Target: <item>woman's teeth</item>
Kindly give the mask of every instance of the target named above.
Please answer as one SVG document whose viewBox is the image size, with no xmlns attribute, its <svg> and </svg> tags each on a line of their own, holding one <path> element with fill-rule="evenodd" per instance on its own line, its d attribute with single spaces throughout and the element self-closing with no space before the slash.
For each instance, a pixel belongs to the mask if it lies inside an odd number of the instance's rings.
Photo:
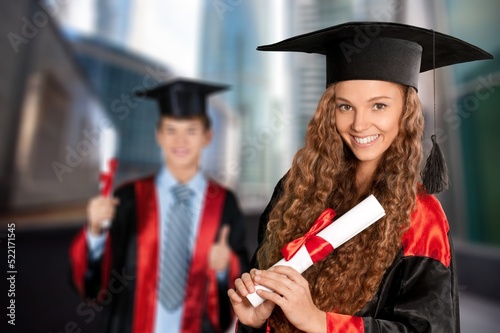
<svg viewBox="0 0 500 333">
<path fill-rule="evenodd" d="M 370 143 L 379 137 L 379 135 L 371 135 L 373 136 L 368 136 L 363 138 L 355 137 L 354 138 L 357 143 L 362 144 L 366 144 Z"/>
</svg>

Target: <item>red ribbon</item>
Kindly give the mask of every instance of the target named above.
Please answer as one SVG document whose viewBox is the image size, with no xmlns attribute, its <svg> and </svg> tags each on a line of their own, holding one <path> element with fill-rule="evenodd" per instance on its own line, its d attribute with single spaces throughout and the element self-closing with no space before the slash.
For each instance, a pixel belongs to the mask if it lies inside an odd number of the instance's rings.
<svg viewBox="0 0 500 333">
<path fill-rule="evenodd" d="M 110 170 L 106 173 L 100 173 L 99 178 L 99 179 L 101 186 L 101 195 L 105 196 L 109 196 L 111 192 L 113 183 L 113 181 L 118 164 L 118 162 L 116 158 L 114 158 L 109 160 L 108 165 Z"/>
<path fill-rule="evenodd" d="M 314 264 L 315 263 L 322 260 L 330 253 L 334 250 L 332 245 L 322 238 L 316 235 L 319 232 L 332 223 L 332 221 L 336 213 L 333 209 L 327 207 L 316 220 L 310 229 L 305 235 L 290 242 L 281 249 L 282 254 L 287 261 L 291 259 L 304 244 Z"/>
</svg>

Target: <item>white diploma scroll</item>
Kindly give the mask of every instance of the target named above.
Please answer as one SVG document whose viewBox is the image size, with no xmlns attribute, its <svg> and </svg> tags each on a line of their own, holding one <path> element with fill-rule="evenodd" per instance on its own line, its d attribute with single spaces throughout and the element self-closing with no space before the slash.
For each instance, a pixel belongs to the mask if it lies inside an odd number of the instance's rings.
<svg viewBox="0 0 500 333">
<path fill-rule="evenodd" d="M 372 194 L 342 216 L 316 234 L 332 245 L 335 250 L 337 248 L 384 216 L 385 212 L 383 208 Z M 298 251 L 290 260 L 282 259 L 273 266 L 289 266 L 295 269 L 301 274 L 314 263 L 313 262 L 307 250 L 305 245 L 302 245 Z M 246 296 L 251 303 L 255 308 L 265 300 L 255 292 Z M 256 286 L 256 289 L 262 289 L 270 291 L 268 288 L 261 286 Z"/>
<path fill-rule="evenodd" d="M 116 131 L 111 127 L 102 130 L 100 138 L 100 155 L 99 153 L 100 163 L 99 190 L 101 195 L 110 197 L 113 192 L 113 185 L 117 164 L 116 156 L 118 141 Z M 109 228 L 111 222 L 108 220 L 102 222 L 102 228 Z"/>
</svg>

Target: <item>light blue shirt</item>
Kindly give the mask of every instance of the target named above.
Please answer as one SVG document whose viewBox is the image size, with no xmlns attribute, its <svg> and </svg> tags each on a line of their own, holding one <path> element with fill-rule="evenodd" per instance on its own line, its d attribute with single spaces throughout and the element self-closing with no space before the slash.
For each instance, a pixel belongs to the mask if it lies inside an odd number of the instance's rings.
<svg viewBox="0 0 500 333">
<path fill-rule="evenodd" d="M 172 175 L 167 168 L 163 168 L 157 176 L 155 182 L 157 191 L 158 205 L 160 211 L 160 215 L 159 249 L 159 273 L 161 270 L 160 263 L 162 262 L 161 244 L 165 229 L 168 231 L 169 226 L 168 224 L 170 213 L 174 199 L 171 190 L 174 186 L 180 184 Z M 194 193 L 192 200 L 193 214 L 193 225 L 192 232 L 189 239 L 189 247 L 192 255 L 198 232 L 203 202 L 207 186 L 207 181 L 200 171 L 186 184 Z M 157 309 L 155 321 L 155 328 L 154 332 L 159 333 L 179 333 L 182 319 L 183 306 L 175 311 L 171 312 L 165 309 L 157 298 Z M 186 285 L 186 288 L 190 287 Z"/>
</svg>

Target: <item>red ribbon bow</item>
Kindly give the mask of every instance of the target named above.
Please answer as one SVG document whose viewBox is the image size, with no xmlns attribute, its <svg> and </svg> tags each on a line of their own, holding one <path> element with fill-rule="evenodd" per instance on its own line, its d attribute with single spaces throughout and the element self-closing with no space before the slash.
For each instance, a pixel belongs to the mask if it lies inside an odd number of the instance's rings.
<svg viewBox="0 0 500 333">
<path fill-rule="evenodd" d="M 101 184 L 101 195 L 105 196 L 109 196 L 110 192 L 111 193 L 114 176 L 117 168 L 118 162 L 116 158 L 112 158 L 114 159 L 110 159 L 108 163 L 109 167 L 109 171 L 106 173 L 100 173 L 99 178 L 99 180 Z"/>
<path fill-rule="evenodd" d="M 327 207 L 316 220 L 310 229 L 305 235 L 290 242 L 281 249 L 282 254 L 287 261 L 291 259 L 301 247 L 304 244 L 314 264 L 315 263 L 322 260 L 330 253 L 334 250 L 332 245 L 322 238 L 316 235 L 319 232 L 332 223 L 332 221 L 336 213 L 333 209 Z"/>
</svg>

